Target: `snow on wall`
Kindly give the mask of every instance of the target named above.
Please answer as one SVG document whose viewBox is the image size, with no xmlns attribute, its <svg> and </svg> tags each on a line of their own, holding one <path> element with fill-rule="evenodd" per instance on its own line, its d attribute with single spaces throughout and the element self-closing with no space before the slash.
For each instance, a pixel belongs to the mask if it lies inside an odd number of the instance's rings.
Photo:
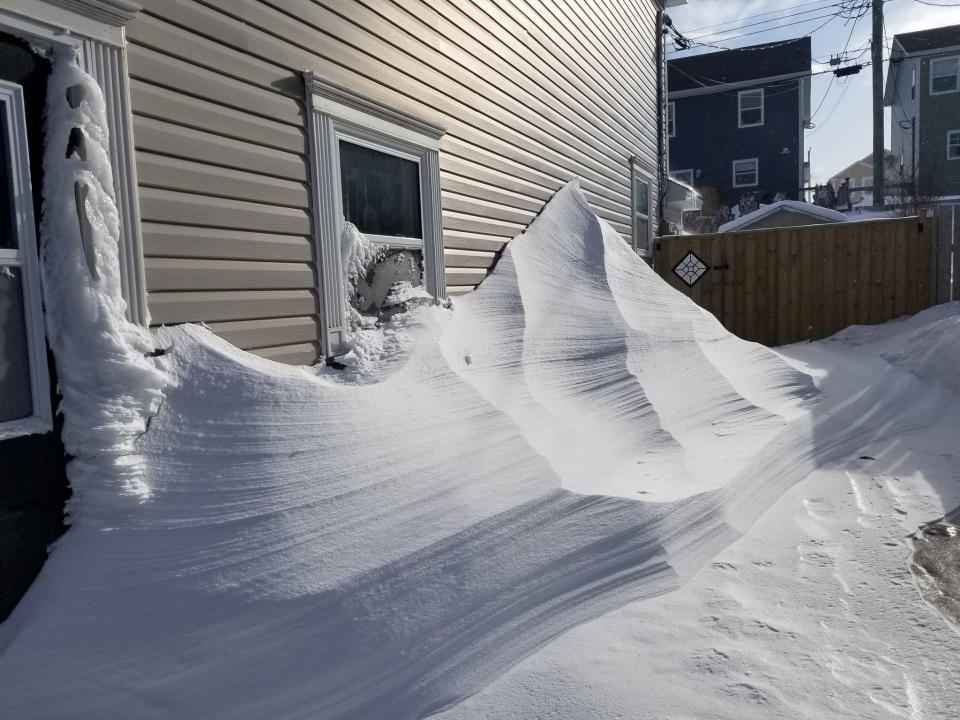
<svg viewBox="0 0 960 720">
<path fill-rule="evenodd" d="M 734 338 L 711 316 L 669 287 L 588 206 L 576 184 L 560 190 L 530 227 L 508 245 L 498 266 L 478 291 L 449 308 L 420 308 L 397 333 L 407 338 L 388 347 L 391 360 L 377 377 L 290 368 L 241 352 L 197 325 L 163 330 L 171 380 L 148 432 L 132 442 L 133 420 L 105 427 L 98 447 L 134 449 L 149 498 L 132 508 L 102 504 L 103 525 L 78 524 L 58 544 L 39 579 L 0 631 L 0 717 L 420 718 L 454 704 L 572 627 L 628 602 L 673 590 L 813 467 L 875 436 L 876 394 L 866 392 L 824 412 L 812 380 L 766 348 Z M 163 377 L 138 354 L 145 339 L 117 322 L 119 304 L 103 300 L 88 277 L 69 286 L 79 300 L 105 310 L 105 319 L 78 318 L 97 347 L 63 331 L 59 344 L 69 383 L 88 371 L 87 355 L 121 367 L 97 384 L 108 407 L 129 396 L 128 419 L 151 407 Z M 76 231 L 60 272 L 84 276 Z M 67 409 L 86 400 L 72 384 Z M 133 376 L 151 394 L 115 380 Z M 80 450 L 95 446 L 75 427 Z M 92 499 L 83 493 L 76 501 L 81 514 Z M 896 415 L 884 428 L 897 433 Z"/>
<path fill-rule="evenodd" d="M 67 466 L 74 497 L 70 507 L 72 523 L 81 515 L 98 512 L 100 503 L 109 505 L 127 496 L 144 501 L 151 493 L 144 476 L 144 461 L 133 446 L 160 405 L 167 378 L 158 361 L 150 357 L 156 348 L 148 331 L 126 321 L 121 289 L 118 253 L 119 219 L 114 199 L 104 98 L 96 82 L 79 68 L 73 48 L 54 49 L 46 104 L 43 204 L 40 236 L 47 337 L 54 356 L 62 399 L 58 410 L 64 417 L 62 437 L 66 450 L 73 458 Z"/>
</svg>

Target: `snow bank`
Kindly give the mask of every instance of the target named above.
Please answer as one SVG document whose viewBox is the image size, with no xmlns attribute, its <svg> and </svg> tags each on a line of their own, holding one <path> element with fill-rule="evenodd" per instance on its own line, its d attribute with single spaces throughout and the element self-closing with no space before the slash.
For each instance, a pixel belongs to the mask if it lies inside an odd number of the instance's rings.
<svg viewBox="0 0 960 720">
<path fill-rule="evenodd" d="M 939 306 L 936 310 L 937 315 L 952 311 L 953 314 L 922 325 L 908 335 L 903 349 L 886 354 L 888 360 L 899 367 L 912 373 L 925 380 L 939 383 L 951 390 L 960 393 L 960 301 L 944 306 Z M 924 318 L 930 317 L 927 313 Z"/>
<path fill-rule="evenodd" d="M 589 207 L 575 184 L 559 191 L 532 225 L 508 245 L 496 269 L 477 292 L 448 308 L 419 308 L 396 332 L 385 373 L 344 375 L 280 366 L 236 350 L 201 327 L 183 326 L 160 333 L 172 380 L 150 429 L 133 444 L 150 497 L 137 507 L 103 508 L 103 523 L 76 525 L 60 542 L 26 598 L 0 630 L 0 717 L 416 718 L 455 704 L 568 629 L 628 602 L 673 590 L 814 467 L 875 437 L 883 398 L 868 391 L 824 409 L 811 379 L 766 348 L 732 337 L 715 319 L 663 283 Z M 97 347 L 79 349 L 128 363 L 99 384 L 117 398 L 127 371 L 143 382 L 129 406 L 139 412 L 160 379 L 114 320 L 93 323 Z M 128 444 L 128 424 L 118 424 L 112 447 Z"/>
<path fill-rule="evenodd" d="M 73 48 L 55 50 L 47 92 L 41 252 L 47 335 L 55 360 L 62 401 L 58 411 L 65 416 L 62 436 L 67 452 L 73 456 L 67 470 L 75 498 L 70 507 L 72 523 L 81 515 L 110 511 L 105 508 L 128 496 L 142 501 L 150 496 L 143 459 L 134 446 L 160 405 L 168 378 L 152 355 L 156 347 L 148 331 L 125 321 L 125 304 L 121 295 L 118 247 L 120 228 L 114 194 L 104 100 L 97 83 L 77 66 Z"/>
</svg>

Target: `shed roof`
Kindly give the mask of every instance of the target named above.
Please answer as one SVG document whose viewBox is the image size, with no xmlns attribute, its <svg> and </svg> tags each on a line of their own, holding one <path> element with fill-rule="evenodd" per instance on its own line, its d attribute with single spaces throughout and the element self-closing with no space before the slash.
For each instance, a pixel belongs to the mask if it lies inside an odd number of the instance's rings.
<svg viewBox="0 0 960 720">
<path fill-rule="evenodd" d="M 844 214 L 837 211 L 803 202 L 791 200 L 784 200 L 762 206 L 753 212 L 748 213 L 720 226 L 718 232 L 726 232 L 739 229 L 748 229 L 753 223 L 782 209 L 807 215 L 818 219 L 824 222 L 844 222 L 848 219 Z"/>
<path fill-rule="evenodd" d="M 785 41 L 769 43 L 697 55 L 668 61 L 668 87 L 670 92 L 702 88 L 720 84 L 741 82 L 811 71 L 811 47 L 810 36 Z"/>
</svg>

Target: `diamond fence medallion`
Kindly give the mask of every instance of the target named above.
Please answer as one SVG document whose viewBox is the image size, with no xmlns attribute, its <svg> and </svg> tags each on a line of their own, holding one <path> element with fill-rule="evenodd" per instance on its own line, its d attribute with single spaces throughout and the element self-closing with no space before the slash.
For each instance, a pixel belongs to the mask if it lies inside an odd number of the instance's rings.
<svg viewBox="0 0 960 720">
<path fill-rule="evenodd" d="M 693 251 L 689 251 L 673 268 L 673 272 L 691 288 L 706 272 L 708 268 L 707 264 L 698 256 Z"/>
</svg>

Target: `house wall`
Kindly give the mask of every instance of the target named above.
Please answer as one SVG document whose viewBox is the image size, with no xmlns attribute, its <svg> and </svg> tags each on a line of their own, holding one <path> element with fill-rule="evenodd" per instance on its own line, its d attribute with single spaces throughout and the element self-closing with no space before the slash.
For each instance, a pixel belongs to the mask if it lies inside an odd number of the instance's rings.
<svg viewBox="0 0 960 720">
<path fill-rule="evenodd" d="M 873 167 L 861 161 L 849 167 L 831 178 L 829 182 L 831 183 L 835 191 L 839 191 L 844 181 L 849 178 L 851 187 L 860 187 L 864 185 L 864 178 L 872 178 L 873 174 Z M 855 202 L 861 193 L 853 193 Z"/>
<path fill-rule="evenodd" d="M 931 58 L 920 58 L 920 110 L 918 152 L 918 173 L 920 193 L 933 195 L 948 196 L 960 194 L 960 159 L 947 160 L 947 131 L 960 129 L 960 91 L 935 95 L 930 94 L 930 70 Z M 960 57 L 960 49 L 955 53 Z"/>
<path fill-rule="evenodd" d="M 504 244 L 530 222 L 546 200 L 565 182 L 576 176 L 594 209 L 628 239 L 631 231 L 630 156 L 656 176 L 656 4 L 648 0 L 609 4 L 586 0 L 491 0 L 477 5 L 444 0 L 203 0 L 152 0 L 126 29 L 149 304 L 153 324 L 199 321 L 238 346 L 287 363 L 315 361 L 319 334 L 316 270 L 308 198 L 308 160 L 300 73 L 305 70 L 447 129 L 439 148 L 447 292 L 456 294 L 470 290 L 484 278 Z"/>
<path fill-rule="evenodd" d="M 772 86 L 754 85 L 750 88 L 764 87 L 764 122 L 762 126 L 738 128 L 738 93 L 742 88 L 707 93 L 675 99 L 675 135 L 670 142 L 670 170 L 695 169 L 694 187 L 717 187 L 720 204 L 734 206 L 745 191 L 758 192 L 762 201 L 770 201 L 777 192 L 786 193 L 788 199 L 799 199 L 799 184 L 803 155 L 800 128 L 800 79 L 778 82 Z M 733 160 L 759 158 L 758 186 L 733 188 L 732 164 Z"/>
<path fill-rule="evenodd" d="M 916 142 L 911 129 L 911 122 L 919 132 L 920 97 L 923 93 L 918 70 L 916 92 L 911 99 L 912 70 L 917 69 L 918 61 L 908 58 L 897 66 L 896 82 L 894 86 L 894 101 L 891 108 L 891 150 L 896 162 L 895 166 L 898 170 L 902 159 L 902 174 L 907 178 L 911 177 L 916 163 L 915 151 Z"/>
</svg>

